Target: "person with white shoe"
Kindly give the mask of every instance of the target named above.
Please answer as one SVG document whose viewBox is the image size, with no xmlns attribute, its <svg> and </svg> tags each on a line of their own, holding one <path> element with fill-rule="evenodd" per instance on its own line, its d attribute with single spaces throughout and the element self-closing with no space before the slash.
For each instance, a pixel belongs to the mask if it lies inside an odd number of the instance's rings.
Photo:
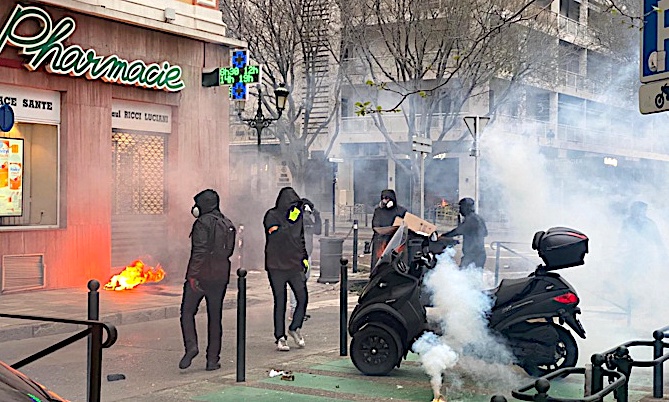
<svg viewBox="0 0 669 402">
<path fill-rule="evenodd" d="M 305 342 L 301 333 L 301 329 L 306 312 L 308 300 L 308 294 L 306 282 L 306 274 L 309 268 L 308 255 L 306 249 L 303 222 L 303 211 L 304 203 L 292 187 L 284 187 L 280 191 L 275 203 L 275 207 L 268 210 L 264 216 L 263 223 L 265 234 L 265 268 L 267 272 L 274 299 L 274 306 L 273 310 L 275 342 L 279 351 L 289 351 L 290 347 L 287 340 L 285 328 L 285 322 L 287 298 L 287 284 L 291 288 L 297 301 L 295 311 L 288 332 L 299 348 L 305 347 Z"/>
</svg>

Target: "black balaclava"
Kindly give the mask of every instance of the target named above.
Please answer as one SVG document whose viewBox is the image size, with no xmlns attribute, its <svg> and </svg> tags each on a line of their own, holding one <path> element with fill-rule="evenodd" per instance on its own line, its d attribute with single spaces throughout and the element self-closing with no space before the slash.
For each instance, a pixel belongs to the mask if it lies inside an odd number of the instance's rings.
<svg viewBox="0 0 669 402">
<path fill-rule="evenodd" d="M 380 207 L 384 207 L 390 209 L 396 206 L 397 206 L 397 201 L 395 191 L 391 189 L 386 189 L 381 192 L 381 200 L 379 204 Z M 383 199 L 388 197 L 388 201 L 387 202 Z"/>
<path fill-rule="evenodd" d="M 462 199 L 459 202 L 459 211 L 461 215 L 465 216 L 465 217 L 474 212 L 475 212 L 475 201 L 471 198 L 467 197 Z"/>
</svg>

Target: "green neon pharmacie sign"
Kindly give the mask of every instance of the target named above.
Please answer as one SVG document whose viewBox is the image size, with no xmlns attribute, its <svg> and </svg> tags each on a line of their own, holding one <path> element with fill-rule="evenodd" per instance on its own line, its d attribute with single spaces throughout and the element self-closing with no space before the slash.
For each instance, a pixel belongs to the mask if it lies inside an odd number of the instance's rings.
<svg viewBox="0 0 669 402">
<path fill-rule="evenodd" d="M 164 90 L 170 92 L 179 91 L 185 87 L 182 77 L 182 68 L 166 61 L 148 64 L 141 60 L 128 61 L 115 55 L 99 56 L 94 49 L 83 50 L 79 45 L 66 46 L 62 43 L 72 35 L 77 25 L 72 17 L 64 17 L 54 24 L 49 14 L 40 8 L 32 6 L 25 6 L 18 4 L 0 31 L 0 54 L 7 45 L 19 48 L 21 55 L 29 57 L 28 62 L 24 64 L 28 70 L 34 71 L 44 64 L 47 72 L 80 77 L 84 76 L 90 80 L 100 79 L 106 82 L 127 85 L 132 85 L 148 89 Z M 32 19 L 39 23 L 41 29 L 29 36 L 23 36 L 16 32 L 21 23 Z"/>
</svg>

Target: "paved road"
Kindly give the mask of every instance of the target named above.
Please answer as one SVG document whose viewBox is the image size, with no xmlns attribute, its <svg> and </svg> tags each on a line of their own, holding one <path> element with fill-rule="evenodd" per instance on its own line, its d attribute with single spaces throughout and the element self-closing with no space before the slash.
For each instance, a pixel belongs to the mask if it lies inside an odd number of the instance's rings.
<svg viewBox="0 0 669 402">
<path fill-rule="evenodd" d="M 349 357 L 339 357 L 339 309 L 337 291 L 326 291 L 313 296 L 310 309 L 311 319 L 305 324 L 304 331 L 307 347 L 303 349 L 292 348 L 290 352 L 276 352 L 272 337 L 270 301 L 258 303 L 248 309 L 248 339 L 246 383 L 236 383 L 235 346 L 235 310 L 225 310 L 223 366 L 221 370 L 210 372 L 204 370 L 205 361 L 202 354 L 195 359 L 191 368 L 182 371 L 176 367 L 182 351 L 178 319 L 172 318 L 119 326 L 119 340 L 113 347 L 104 351 L 102 401 L 184 402 L 189 401 L 313 401 L 318 402 L 339 401 L 428 401 L 433 397 L 429 381 L 414 355 L 388 377 L 365 377 L 353 367 Z M 74 401 L 85 401 L 86 377 L 86 343 L 79 342 L 25 367 L 22 371 Z M 509 398 L 511 389 L 527 382 L 527 378 L 515 367 L 497 367 L 494 373 L 479 369 L 492 380 L 485 382 L 463 366 L 446 374 L 443 390 L 449 401 L 488 401 L 493 394 L 501 392 Z M 10 363 L 62 339 L 62 334 L 1 343 L 0 359 Z M 629 401 L 638 401 L 649 394 L 650 378 L 647 372 L 636 377 Z M 581 378 L 554 385 L 553 390 L 561 396 L 581 397 L 582 382 Z M 290 382 L 268 376 L 270 369 L 294 371 L 295 380 Z M 107 381 L 106 376 L 113 374 L 125 374 L 126 380 Z M 198 316 L 199 334 L 205 334 L 204 316 Z M 355 296 L 351 296 L 349 306 L 354 306 Z M 473 360 L 461 364 L 477 365 Z M 205 340 L 201 339 L 201 351 Z"/>
</svg>

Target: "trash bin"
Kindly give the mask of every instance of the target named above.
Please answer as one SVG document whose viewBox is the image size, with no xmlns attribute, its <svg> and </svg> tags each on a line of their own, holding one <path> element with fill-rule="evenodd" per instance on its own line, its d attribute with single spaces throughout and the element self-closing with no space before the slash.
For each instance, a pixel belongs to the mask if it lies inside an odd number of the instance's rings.
<svg viewBox="0 0 669 402">
<path fill-rule="evenodd" d="M 317 282 L 322 283 L 337 283 L 340 279 L 340 259 L 342 258 L 344 238 L 327 237 L 319 238 L 320 246 L 320 275 Z"/>
</svg>

